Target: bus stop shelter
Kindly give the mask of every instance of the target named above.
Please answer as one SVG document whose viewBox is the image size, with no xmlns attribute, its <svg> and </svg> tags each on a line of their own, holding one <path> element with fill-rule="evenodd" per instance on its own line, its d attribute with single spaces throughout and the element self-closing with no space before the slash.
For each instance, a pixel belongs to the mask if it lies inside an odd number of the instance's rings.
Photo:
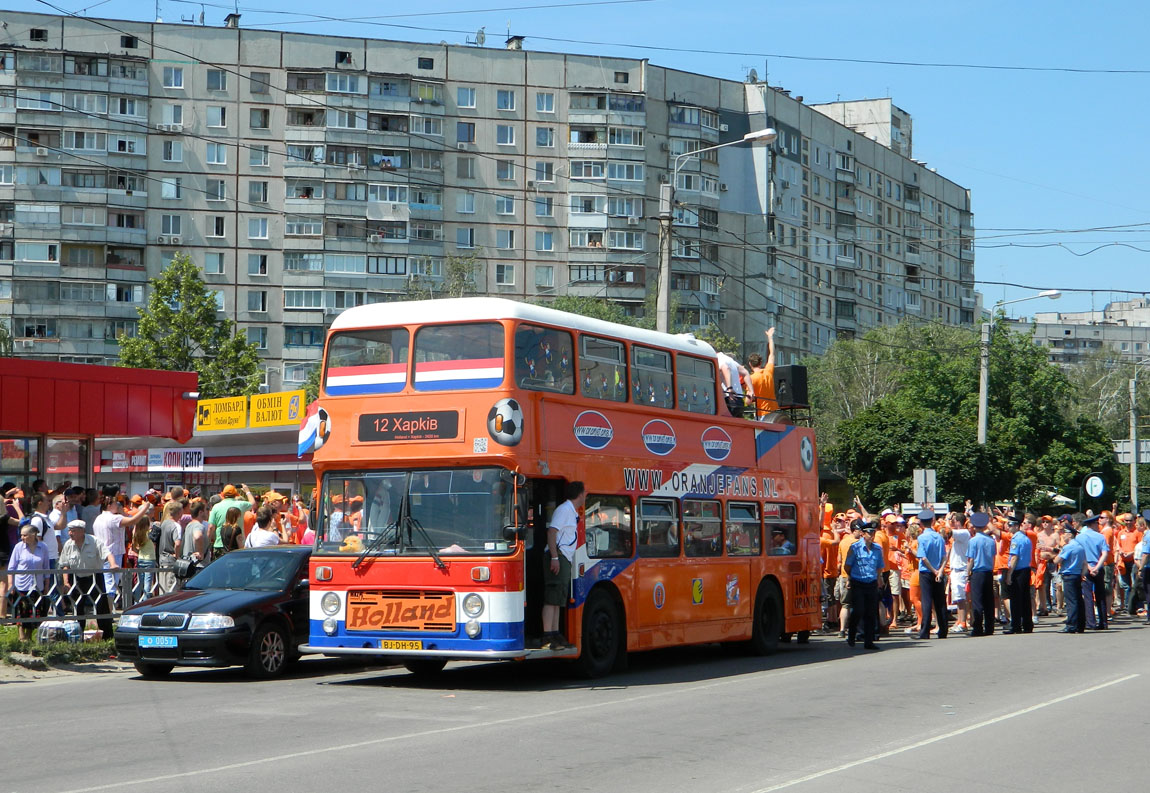
<svg viewBox="0 0 1150 793">
<path fill-rule="evenodd" d="M 192 437 L 195 419 L 198 375 L 193 372 L 173 372 L 0 357 L 0 478 L 24 484 L 42 478 L 54 486 L 65 479 L 82 486 L 93 486 L 95 438 L 118 436 L 168 438 L 184 444 Z"/>
</svg>

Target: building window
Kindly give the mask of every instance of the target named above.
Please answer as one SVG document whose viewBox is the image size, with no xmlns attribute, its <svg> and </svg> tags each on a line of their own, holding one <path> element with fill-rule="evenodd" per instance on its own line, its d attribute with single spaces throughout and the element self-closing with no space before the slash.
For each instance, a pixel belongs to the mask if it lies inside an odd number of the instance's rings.
<svg viewBox="0 0 1150 793">
<path fill-rule="evenodd" d="M 555 135 L 554 128 L 548 127 L 536 127 L 537 146 L 542 147 L 554 147 L 555 143 Z"/>
<path fill-rule="evenodd" d="M 206 219 L 207 230 L 205 236 L 219 238 L 225 236 L 225 226 L 226 218 L 223 216 L 210 216 Z"/>
<path fill-rule="evenodd" d="M 206 201 L 222 201 L 226 200 L 226 181 L 213 179 L 208 179 L 206 183 Z"/>
<path fill-rule="evenodd" d="M 359 76 L 348 74 L 328 74 L 326 77 L 326 88 L 328 92 L 339 93 L 360 93 L 358 88 Z"/>
<path fill-rule="evenodd" d="M 48 39 L 47 29 L 33 28 L 30 31 L 30 40 L 37 42 L 46 42 Z"/>
<path fill-rule="evenodd" d="M 515 99 L 515 92 L 511 90 L 497 90 L 497 110 L 514 111 L 516 106 Z"/>
<path fill-rule="evenodd" d="M 629 73 L 624 71 L 616 71 L 614 74 L 614 82 L 618 84 L 627 84 L 629 81 Z"/>
<path fill-rule="evenodd" d="M 249 165 L 253 167 L 268 166 L 270 162 L 269 153 L 269 147 L 266 145 L 257 145 L 255 146 L 249 146 Z"/>
<path fill-rule="evenodd" d="M 122 35 L 120 39 L 121 48 L 126 49 L 134 49 L 138 48 L 138 41 L 137 37 L 128 35 Z"/>
<path fill-rule="evenodd" d="M 572 161 L 570 179 L 604 179 L 604 165 L 602 161 L 589 160 L 584 161 Z M 680 179 L 685 175 L 681 174 Z"/>
<path fill-rule="evenodd" d="M 207 90 L 212 91 L 227 91 L 227 72 L 215 69 L 209 69 L 207 72 Z"/>
<path fill-rule="evenodd" d="M 475 157 L 459 157 L 457 160 L 457 178 L 462 179 L 475 179 Z"/>
<path fill-rule="evenodd" d="M 462 143 L 475 143 L 475 132 L 476 126 L 474 122 L 457 122 L 457 142 Z"/>
<path fill-rule="evenodd" d="M 496 248 L 504 250 L 510 250 L 515 248 L 515 229 L 497 229 L 496 234 Z"/>
<path fill-rule="evenodd" d="M 608 162 L 607 179 L 612 180 L 635 181 L 643 181 L 645 173 L 644 164 L 625 162 Z"/>
<path fill-rule="evenodd" d="M 554 181 L 554 162 L 537 161 L 535 164 L 535 180 L 539 182 L 549 183 Z"/>
<path fill-rule="evenodd" d="M 248 272 L 249 276 L 268 276 L 268 256 L 265 254 L 248 254 Z"/>
<path fill-rule="evenodd" d="M 498 180 L 511 181 L 515 180 L 514 169 L 514 162 L 510 160 L 497 160 L 496 175 Z"/>
<path fill-rule="evenodd" d="M 178 177 L 165 177 L 161 179 L 161 199 L 176 200 L 182 198 L 182 180 Z"/>
<path fill-rule="evenodd" d="M 474 88 L 461 87 L 457 89 L 457 106 L 460 108 L 476 108 L 476 92 Z"/>
<path fill-rule="evenodd" d="M 214 275 L 222 275 L 224 272 L 224 254 L 221 252 L 207 252 L 204 256 L 204 270 L 205 274 Z"/>
<path fill-rule="evenodd" d="M 515 204 L 513 196 L 500 195 L 496 195 L 496 214 L 501 215 L 514 215 L 515 211 Z"/>
<path fill-rule="evenodd" d="M 227 165 L 227 147 L 225 144 L 213 143 L 207 143 L 206 154 L 206 160 L 207 164 L 222 165 Z"/>
<path fill-rule="evenodd" d="M 247 307 L 249 312 L 262 313 L 267 311 L 267 290 L 249 290 L 247 295 L 248 299 Z"/>
<path fill-rule="evenodd" d="M 419 57 L 417 60 L 417 67 L 421 70 L 430 70 L 434 69 L 434 59 L 427 57 Z"/>
<path fill-rule="evenodd" d="M 179 89 L 183 88 L 183 67 L 164 67 L 163 72 L 162 84 L 164 88 Z"/>
<path fill-rule="evenodd" d="M 554 234 L 550 231 L 535 231 L 535 250 L 541 252 L 550 252 L 554 250 Z"/>
<path fill-rule="evenodd" d="M 542 113 L 554 113 L 555 99 L 554 93 L 548 92 L 536 92 L 537 108 L 537 112 Z"/>
<path fill-rule="evenodd" d="M 271 77 L 270 73 L 262 72 L 251 72 L 249 82 L 249 90 L 252 95 L 266 95 L 270 93 L 270 87 Z"/>
<path fill-rule="evenodd" d="M 498 145 L 515 145 L 515 128 L 510 125 L 497 125 L 497 139 L 496 141 Z"/>
<path fill-rule="evenodd" d="M 264 218 L 249 218 L 248 223 L 248 238 L 254 240 L 264 240 L 268 239 L 268 219 Z"/>
<path fill-rule="evenodd" d="M 471 227 L 461 227 L 457 229 L 457 248 L 464 248 L 469 249 L 475 247 L 475 229 Z"/>
<path fill-rule="evenodd" d="M 535 207 L 535 217 L 553 217 L 554 213 L 554 202 L 553 197 L 549 196 L 544 197 L 537 196 L 531 199 Z"/>
<path fill-rule="evenodd" d="M 259 350 L 267 350 L 267 328 L 263 327 L 250 327 L 246 329 L 247 341 L 255 346 Z"/>
<path fill-rule="evenodd" d="M 511 264 L 496 263 L 495 268 L 496 284 L 502 286 L 514 286 L 515 282 L 515 266 Z"/>
<path fill-rule="evenodd" d="M 554 287 L 554 266 L 550 265 L 535 265 L 535 287 L 541 289 Z"/>
<path fill-rule="evenodd" d="M 471 193 L 462 193 L 457 195 L 457 212 L 461 214 L 471 214 L 475 213 L 475 194 Z"/>
<path fill-rule="evenodd" d="M 323 347 L 326 330 L 323 326 L 302 326 L 286 325 L 284 329 L 284 345 L 290 347 Z"/>
<path fill-rule="evenodd" d="M 210 106 L 206 108 L 207 124 L 208 127 L 217 128 L 225 128 L 227 125 L 227 108 L 220 106 Z"/>
<path fill-rule="evenodd" d="M 165 214 L 161 216 L 161 234 L 168 235 L 180 235 L 182 226 L 182 217 L 179 215 L 173 215 Z"/>
<path fill-rule="evenodd" d="M 252 129 L 268 129 L 270 125 L 270 110 L 265 108 L 252 108 L 250 111 L 250 125 Z"/>
<path fill-rule="evenodd" d="M 249 202 L 254 203 L 267 203 L 269 195 L 269 183 L 265 181 L 249 181 Z"/>
</svg>

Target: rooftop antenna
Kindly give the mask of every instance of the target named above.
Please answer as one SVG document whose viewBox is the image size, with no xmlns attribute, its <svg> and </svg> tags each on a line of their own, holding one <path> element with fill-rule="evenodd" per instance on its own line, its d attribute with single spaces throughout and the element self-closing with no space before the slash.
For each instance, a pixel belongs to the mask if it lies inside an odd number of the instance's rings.
<svg viewBox="0 0 1150 793">
<path fill-rule="evenodd" d="M 469 38 L 465 39 L 465 43 L 470 46 L 484 47 L 486 38 L 485 31 L 485 27 L 481 27 L 475 34 L 474 38 Z"/>
<path fill-rule="evenodd" d="M 756 69 L 752 67 L 749 71 L 747 77 L 747 82 L 754 84 L 758 82 L 758 74 Z"/>
<path fill-rule="evenodd" d="M 155 5 L 155 21 L 158 23 L 162 23 L 163 21 L 161 14 L 161 0 L 156 0 Z"/>
</svg>

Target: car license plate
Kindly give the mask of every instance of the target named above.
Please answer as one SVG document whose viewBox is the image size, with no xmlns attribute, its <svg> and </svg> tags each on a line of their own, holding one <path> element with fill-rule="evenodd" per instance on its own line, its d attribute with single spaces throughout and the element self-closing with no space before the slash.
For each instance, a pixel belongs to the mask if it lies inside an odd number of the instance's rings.
<svg viewBox="0 0 1150 793">
<path fill-rule="evenodd" d="M 178 636 L 156 636 L 142 635 L 138 637 L 138 646 L 142 648 L 174 648 L 178 647 Z"/>
<path fill-rule="evenodd" d="M 423 642 L 418 640 L 380 640 L 380 649 L 391 650 L 423 650 Z"/>
</svg>

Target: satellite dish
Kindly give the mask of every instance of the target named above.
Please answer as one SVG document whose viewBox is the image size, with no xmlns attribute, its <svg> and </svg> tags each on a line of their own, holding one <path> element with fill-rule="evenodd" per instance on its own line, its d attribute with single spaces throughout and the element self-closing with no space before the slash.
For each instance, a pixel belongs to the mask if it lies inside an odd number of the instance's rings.
<svg viewBox="0 0 1150 793">
<path fill-rule="evenodd" d="M 758 74 L 756 69 L 752 67 L 749 71 L 748 76 L 748 83 L 758 83 Z"/>
<path fill-rule="evenodd" d="M 477 45 L 481 47 L 484 46 L 486 38 L 485 33 L 485 28 L 481 27 L 476 34 L 475 40 Z"/>
</svg>

